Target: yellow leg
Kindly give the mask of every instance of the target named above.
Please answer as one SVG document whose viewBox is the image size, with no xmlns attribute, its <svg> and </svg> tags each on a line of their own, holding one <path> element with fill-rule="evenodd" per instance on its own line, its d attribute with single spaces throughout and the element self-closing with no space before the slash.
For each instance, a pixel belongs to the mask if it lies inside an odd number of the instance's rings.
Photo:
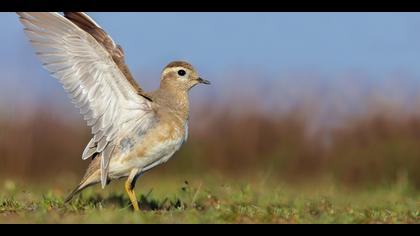
<svg viewBox="0 0 420 236">
<path fill-rule="evenodd" d="M 134 191 L 135 183 L 137 179 L 137 175 L 138 171 L 139 170 L 136 169 L 132 170 L 126 182 L 125 183 L 125 189 L 128 195 L 132 205 L 135 211 L 139 211 L 140 210 L 139 208 L 137 199 Z"/>
<path fill-rule="evenodd" d="M 137 199 L 133 187 L 132 189 L 132 184 L 130 180 L 128 179 L 125 183 L 125 189 L 128 195 L 132 205 L 135 211 L 139 211 L 139 208 Z"/>
</svg>

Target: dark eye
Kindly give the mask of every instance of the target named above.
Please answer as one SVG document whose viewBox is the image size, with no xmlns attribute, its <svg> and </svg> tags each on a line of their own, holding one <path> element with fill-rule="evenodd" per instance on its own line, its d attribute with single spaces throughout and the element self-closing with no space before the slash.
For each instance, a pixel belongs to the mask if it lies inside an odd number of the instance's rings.
<svg viewBox="0 0 420 236">
<path fill-rule="evenodd" d="M 182 69 L 178 71 L 178 75 L 183 76 L 186 74 L 185 70 L 182 70 Z"/>
</svg>

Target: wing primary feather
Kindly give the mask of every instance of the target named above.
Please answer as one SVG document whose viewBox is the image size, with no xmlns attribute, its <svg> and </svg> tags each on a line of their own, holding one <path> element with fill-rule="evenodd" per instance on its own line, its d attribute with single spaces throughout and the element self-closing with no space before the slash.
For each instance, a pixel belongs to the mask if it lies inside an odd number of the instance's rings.
<svg viewBox="0 0 420 236">
<path fill-rule="evenodd" d="M 109 165 L 113 150 L 114 150 L 115 146 L 116 145 L 111 145 L 109 144 L 104 150 L 102 153 L 101 160 L 101 180 L 102 188 L 104 188 L 107 182 L 108 170 Z"/>
<path fill-rule="evenodd" d="M 96 154 L 96 145 L 94 140 L 93 137 L 85 148 L 82 155 L 82 159 L 85 160 L 92 156 L 95 152 Z"/>
</svg>

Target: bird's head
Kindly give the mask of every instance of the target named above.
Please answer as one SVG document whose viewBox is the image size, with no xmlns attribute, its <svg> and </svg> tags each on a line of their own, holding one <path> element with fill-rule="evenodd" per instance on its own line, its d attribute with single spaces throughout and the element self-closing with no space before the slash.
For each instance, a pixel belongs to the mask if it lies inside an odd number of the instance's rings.
<svg viewBox="0 0 420 236">
<path fill-rule="evenodd" d="M 200 83 L 205 84 L 210 84 L 210 82 L 201 78 L 191 64 L 181 61 L 175 61 L 170 63 L 163 69 L 161 77 L 161 87 L 174 88 L 180 90 L 189 91 L 191 88 Z"/>
</svg>

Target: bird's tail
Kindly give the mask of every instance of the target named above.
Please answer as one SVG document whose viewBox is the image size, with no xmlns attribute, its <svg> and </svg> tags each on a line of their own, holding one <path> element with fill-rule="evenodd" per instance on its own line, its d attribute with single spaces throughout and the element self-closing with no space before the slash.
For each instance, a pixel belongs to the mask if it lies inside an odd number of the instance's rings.
<svg viewBox="0 0 420 236">
<path fill-rule="evenodd" d="M 92 159 L 86 172 L 82 180 L 81 181 L 71 193 L 65 198 L 64 203 L 67 203 L 72 200 L 74 196 L 86 188 L 99 182 L 100 182 L 99 162 L 100 158 L 95 158 L 97 154 L 95 154 Z"/>
<path fill-rule="evenodd" d="M 66 204 L 72 200 L 76 194 L 77 194 L 85 188 L 81 185 L 83 184 L 80 184 L 71 192 L 70 193 L 64 200 L 65 205 Z"/>
<path fill-rule="evenodd" d="M 70 193 L 64 200 L 64 202 L 65 204 L 71 201 L 74 197 L 76 195 L 80 192 L 86 188 L 95 184 L 99 182 L 100 181 L 91 182 L 87 182 L 83 181 L 71 192 Z"/>
<path fill-rule="evenodd" d="M 86 188 L 95 184 L 99 182 L 99 178 L 97 172 L 96 172 L 94 176 L 90 176 L 86 177 L 82 180 L 80 184 L 78 184 L 74 190 L 64 199 L 64 203 L 67 203 L 73 199 L 76 194 L 77 194 Z M 95 178 L 93 181 L 92 178 Z"/>
</svg>

